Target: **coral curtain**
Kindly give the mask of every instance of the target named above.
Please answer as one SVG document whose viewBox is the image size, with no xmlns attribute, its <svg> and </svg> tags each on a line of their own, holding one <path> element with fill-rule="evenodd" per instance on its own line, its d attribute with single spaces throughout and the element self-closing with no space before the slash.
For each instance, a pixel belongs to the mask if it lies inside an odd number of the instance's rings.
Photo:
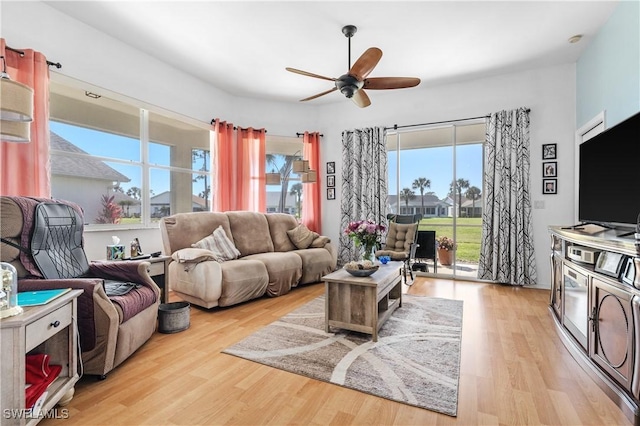
<svg viewBox="0 0 640 426">
<path fill-rule="evenodd" d="M 29 143 L 22 143 L 0 142 L 0 195 L 17 195 L 49 198 L 51 194 L 49 153 L 50 149 L 49 122 L 49 71 L 46 58 L 43 54 L 29 49 L 23 49 L 24 56 L 7 49 L 5 39 L 0 39 L 0 55 L 5 56 L 7 72 L 13 80 L 27 85 L 34 89 L 34 116 L 30 126 L 31 139 Z"/>
<path fill-rule="evenodd" d="M 233 124 L 216 119 L 214 126 L 215 144 L 214 142 L 215 170 L 215 179 L 213 193 L 213 211 L 222 211 L 236 210 L 235 163 L 236 156 L 233 129 Z"/>
<path fill-rule="evenodd" d="M 321 180 L 320 169 L 320 147 L 320 136 L 318 132 L 309 133 L 304 131 L 303 144 L 303 158 L 309 161 L 309 168 L 317 171 L 317 181 L 312 183 L 304 183 L 304 200 L 302 208 L 302 223 L 311 230 L 321 234 L 321 207 L 320 184 Z"/>
<path fill-rule="evenodd" d="M 529 111 L 523 107 L 516 110 L 493 113 L 488 120 L 486 137 L 485 196 L 485 206 L 482 218 L 482 242 L 479 263 L 478 278 L 516 285 L 536 285 L 536 275 L 532 223 L 531 219 Z"/>
<path fill-rule="evenodd" d="M 236 209 L 260 212 L 266 212 L 266 179 L 265 175 L 266 161 L 266 132 L 263 128 L 258 130 L 252 128 L 242 129 L 238 127 L 237 134 L 238 151 L 237 172 L 237 196 Z"/>
<path fill-rule="evenodd" d="M 368 128 L 344 131 L 342 137 L 342 174 L 341 197 L 341 230 L 338 255 L 338 262 L 342 265 L 359 258 L 361 254 L 357 251 L 353 243 L 344 232 L 350 222 L 369 219 L 380 224 L 386 224 L 388 186 L 387 181 L 387 163 L 386 132 L 383 127 Z"/>
</svg>

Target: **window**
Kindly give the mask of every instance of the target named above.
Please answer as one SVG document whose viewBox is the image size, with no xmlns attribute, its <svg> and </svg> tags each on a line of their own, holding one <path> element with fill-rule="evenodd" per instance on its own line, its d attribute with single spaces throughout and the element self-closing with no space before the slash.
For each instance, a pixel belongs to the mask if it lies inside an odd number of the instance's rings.
<svg viewBox="0 0 640 426">
<path fill-rule="evenodd" d="M 303 193 L 304 186 L 298 174 L 293 171 L 293 161 L 302 159 L 302 140 L 298 138 L 266 135 L 266 167 L 265 169 L 267 173 L 280 173 L 281 184 L 275 185 L 267 185 L 267 212 L 271 213 L 276 212 L 280 212 L 294 215 L 299 219 L 302 215 Z"/>
<path fill-rule="evenodd" d="M 52 78 L 50 98 L 51 164 L 52 197 L 77 202 L 83 209 L 88 226 L 101 224 L 139 226 L 148 226 L 160 218 L 174 213 L 209 210 L 212 198 L 211 131 L 207 124 L 140 107 L 118 95 L 91 95 L 75 81 L 58 82 Z"/>
<path fill-rule="evenodd" d="M 455 263 L 454 268 L 438 267 L 438 273 L 466 276 L 476 276 L 481 241 L 483 170 L 483 148 L 486 130 L 484 120 L 467 121 L 388 133 L 387 141 L 389 176 L 389 208 L 392 213 L 408 214 L 423 213 L 419 229 L 436 231 L 436 237 L 445 236 L 456 240 Z"/>
</svg>

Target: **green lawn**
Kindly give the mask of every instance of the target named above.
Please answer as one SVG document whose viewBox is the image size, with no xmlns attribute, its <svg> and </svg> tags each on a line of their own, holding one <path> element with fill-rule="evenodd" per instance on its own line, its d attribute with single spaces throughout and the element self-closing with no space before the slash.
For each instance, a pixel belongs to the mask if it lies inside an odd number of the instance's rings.
<svg viewBox="0 0 640 426">
<path fill-rule="evenodd" d="M 477 263 L 479 259 L 481 236 L 481 218 L 456 218 L 457 226 L 456 241 L 458 245 L 456 253 L 457 260 L 466 262 Z M 419 230 L 436 230 L 436 237 L 445 236 L 453 238 L 453 219 L 448 217 L 442 217 L 438 218 L 424 218 L 420 223 Z"/>
</svg>

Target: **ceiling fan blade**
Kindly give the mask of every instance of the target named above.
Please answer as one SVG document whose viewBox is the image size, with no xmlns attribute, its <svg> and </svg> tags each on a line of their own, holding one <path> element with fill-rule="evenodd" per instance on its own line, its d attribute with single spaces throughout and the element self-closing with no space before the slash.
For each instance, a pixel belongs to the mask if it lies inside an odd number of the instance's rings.
<svg viewBox="0 0 640 426">
<path fill-rule="evenodd" d="M 326 80 L 330 81 L 334 81 L 337 79 L 323 76 L 300 70 L 288 67 L 286 67 L 286 70 L 295 73 L 307 76 Z"/>
<path fill-rule="evenodd" d="M 367 107 L 372 104 L 366 92 L 362 89 L 360 89 L 355 92 L 351 98 L 354 103 L 361 108 L 363 108 Z"/>
<path fill-rule="evenodd" d="M 375 90 L 394 89 L 414 87 L 421 83 L 419 78 L 401 77 L 378 77 L 376 78 L 368 78 L 364 80 L 364 84 L 363 88 Z"/>
<path fill-rule="evenodd" d="M 335 87 L 331 89 L 326 91 L 301 100 L 299 101 L 306 101 L 314 99 L 322 96 L 337 90 L 337 87 Z"/>
<path fill-rule="evenodd" d="M 353 65 L 349 71 L 349 74 L 355 76 L 358 80 L 362 81 L 375 67 L 381 58 L 382 56 L 382 52 L 379 48 L 371 47 L 364 52 Z"/>
</svg>

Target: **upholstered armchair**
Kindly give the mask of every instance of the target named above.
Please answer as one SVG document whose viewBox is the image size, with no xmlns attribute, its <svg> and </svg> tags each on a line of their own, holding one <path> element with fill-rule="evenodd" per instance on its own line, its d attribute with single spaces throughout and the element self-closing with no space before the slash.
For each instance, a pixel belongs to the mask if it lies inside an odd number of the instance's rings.
<svg viewBox="0 0 640 426">
<path fill-rule="evenodd" d="M 417 246 L 416 241 L 419 221 L 412 223 L 400 223 L 393 221 L 389 223 L 386 241 L 381 250 L 376 250 L 375 257 L 385 256 L 389 256 L 392 261 L 404 261 L 403 274 L 405 284 L 410 284 L 407 280 L 407 274 L 408 272 L 413 282 L 413 273 L 409 265 L 412 258 L 414 257 Z"/>
<path fill-rule="evenodd" d="M 80 340 L 82 371 L 86 374 L 104 376 L 124 361 L 149 339 L 155 331 L 158 306 L 160 302 L 160 290 L 150 277 L 148 271 L 150 263 L 140 261 L 87 262 L 83 247 L 83 223 L 81 209 L 71 203 L 57 200 L 1 196 L 0 201 L 0 257 L 2 262 L 10 263 L 18 272 L 18 291 L 32 291 L 45 289 L 66 288 L 82 289 L 83 293 L 78 300 L 78 325 Z M 34 233 L 34 224 L 41 215 L 35 211 L 41 203 L 52 204 L 56 207 L 64 207 L 68 213 L 64 219 L 46 217 L 46 221 L 51 227 L 38 228 Z M 135 287 L 125 295 L 108 296 L 105 290 L 105 280 L 135 283 Z M 60 248 L 43 254 L 35 245 L 43 248 L 51 246 L 54 239 Z"/>
</svg>

